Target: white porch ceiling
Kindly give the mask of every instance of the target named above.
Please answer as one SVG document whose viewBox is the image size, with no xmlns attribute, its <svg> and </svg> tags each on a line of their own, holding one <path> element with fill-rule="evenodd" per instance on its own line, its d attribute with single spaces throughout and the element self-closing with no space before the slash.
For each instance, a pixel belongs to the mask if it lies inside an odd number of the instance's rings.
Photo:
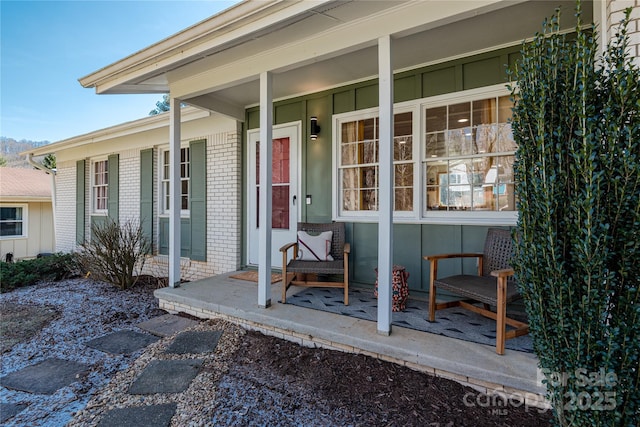
<svg viewBox="0 0 640 427">
<path fill-rule="evenodd" d="M 327 1 L 312 3 L 314 7 L 303 9 L 304 2 L 299 3 L 300 12 L 279 21 L 267 23 L 273 15 L 259 16 L 245 26 L 255 25 L 255 31 L 245 32 L 242 36 L 225 38 L 231 30 L 227 27 L 224 34 L 211 35 L 212 39 L 203 41 L 197 55 L 187 55 L 197 47 L 186 48 L 182 57 L 158 60 L 152 71 L 133 70 L 107 83 L 102 93 L 165 93 L 171 91 L 190 104 L 237 117 L 236 113 L 244 107 L 257 104 L 259 99 L 259 72 L 272 71 L 274 76 L 273 97 L 279 99 L 315 92 L 343 84 L 377 77 L 377 32 L 389 31 L 393 37 L 394 70 L 411 68 L 502 46 L 517 44 L 541 29 L 543 19 L 551 15 L 557 6 L 561 6 L 563 28 L 575 28 L 574 1 L 471 0 L 467 1 L 414 0 L 370 1 L 346 1 Z M 584 3 L 583 22 L 591 23 L 593 7 L 591 3 Z M 331 39 L 331 34 L 342 34 L 353 34 L 353 40 Z M 274 14 L 285 7 L 285 3 L 274 2 L 278 7 Z M 403 22 L 393 21 L 396 17 L 404 17 Z M 285 57 L 277 57 L 284 52 Z"/>
</svg>

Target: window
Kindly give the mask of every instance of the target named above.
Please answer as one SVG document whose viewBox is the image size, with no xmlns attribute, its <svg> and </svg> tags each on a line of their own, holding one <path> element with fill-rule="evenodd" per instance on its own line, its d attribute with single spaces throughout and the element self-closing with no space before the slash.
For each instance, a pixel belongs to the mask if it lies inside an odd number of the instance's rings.
<svg viewBox="0 0 640 427">
<path fill-rule="evenodd" d="M 181 198 L 180 202 L 181 206 L 181 210 L 183 214 L 187 213 L 189 209 L 189 183 L 190 155 L 189 148 L 185 147 L 180 149 L 180 176 L 181 180 L 180 184 L 181 192 Z M 168 214 L 170 211 L 170 151 L 166 150 L 162 152 L 162 209 L 163 213 Z"/>
<path fill-rule="evenodd" d="M 508 96 L 487 98 L 452 104 L 429 107 L 425 109 L 425 147 L 423 160 L 426 179 L 426 196 L 425 211 L 431 211 L 515 211 L 515 205 L 513 164 L 516 145 L 512 135 L 511 128 L 507 121 L 511 115 L 512 102 Z"/>
<path fill-rule="evenodd" d="M 108 210 L 108 160 L 101 160 L 99 161 L 94 161 L 92 169 L 92 209 L 93 213 L 106 214 Z"/>
<path fill-rule="evenodd" d="M 339 122 L 338 179 L 339 185 L 341 214 L 360 213 L 378 210 L 379 142 L 379 117 L 375 116 L 356 120 L 345 119 Z M 394 140 L 393 144 L 394 166 L 394 207 L 396 212 L 412 212 L 414 208 L 413 114 L 412 112 L 405 112 L 394 115 Z"/>
<path fill-rule="evenodd" d="M 2 206 L 0 209 L 0 237 L 3 238 L 26 237 L 26 206 Z"/>
<path fill-rule="evenodd" d="M 463 224 L 514 225 L 517 220 L 514 174 L 513 170 L 516 147 L 509 121 L 512 113 L 513 104 L 503 84 L 395 104 L 393 154 L 394 216 L 398 221 Z M 379 120 L 377 108 L 336 115 L 334 119 L 335 166 L 334 173 L 334 218 L 370 220 L 377 217 L 379 190 Z"/>
</svg>

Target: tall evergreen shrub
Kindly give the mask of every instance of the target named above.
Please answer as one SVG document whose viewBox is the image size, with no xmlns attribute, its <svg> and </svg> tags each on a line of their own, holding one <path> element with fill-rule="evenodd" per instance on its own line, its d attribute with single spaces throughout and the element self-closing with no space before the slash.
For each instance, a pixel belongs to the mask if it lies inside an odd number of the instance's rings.
<svg viewBox="0 0 640 427">
<path fill-rule="evenodd" d="M 598 55 L 597 32 L 578 24 L 576 37 L 559 34 L 558 15 L 545 22 L 543 31 L 523 47 L 523 55 L 515 70 L 513 133 L 518 145 L 515 168 L 519 217 L 516 233 L 516 255 L 514 264 L 530 320 L 530 330 L 558 425 L 636 426 L 640 417 L 639 363 L 640 349 L 640 72 L 627 53 L 627 17 L 602 56 Z"/>
</svg>

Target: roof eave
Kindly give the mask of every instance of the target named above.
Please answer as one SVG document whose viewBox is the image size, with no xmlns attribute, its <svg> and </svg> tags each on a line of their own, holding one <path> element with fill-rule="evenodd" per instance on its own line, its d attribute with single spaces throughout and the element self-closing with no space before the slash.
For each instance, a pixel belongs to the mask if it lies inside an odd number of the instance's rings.
<svg viewBox="0 0 640 427">
<path fill-rule="evenodd" d="M 221 46 L 230 39 L 237 39 L 268 27 L 271 22 L 280 20 L 314 8 L 319 5 L 334 0 L 319 0 L 312 2 L 301 0 L 272 0 L 268 1 L 245 0 L 217 14 L 106 67 L 79 79 L 80 84 L 86 88 L 95 88 L 96 93 L 141 93 L 139 87 L 130 83 L 141 78 L 149 77 L 150 71 L 155 69 L 160 74 L 174 65 L 185 61 L 185 51 L 189 50 L 189 57 L 197 58 L 199 53 L 212 49 L 219 42 Z M 168 91 L 161 85 L 149 89 L 155 93 Z M 229 37 L 218 37 L 213 33 L 220 33 Z"/>
</svg>

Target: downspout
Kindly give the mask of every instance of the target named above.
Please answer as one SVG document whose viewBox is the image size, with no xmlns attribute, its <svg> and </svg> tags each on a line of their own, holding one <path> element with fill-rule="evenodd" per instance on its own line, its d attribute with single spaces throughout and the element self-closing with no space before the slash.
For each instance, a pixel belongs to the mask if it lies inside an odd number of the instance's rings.
<svg viewBox="0 0 640 427">
<path fill-rule="evenodd" d="M 52 204 L 52 212 L 54 231 L 54 246 L 55 248 L 57 237 L 56 204 L 57 206 L 56 199 L 56 186 L 55 179 L 56 171 L 52 169 L 47 168 L 41 164 L 34 161 L 32 153 L 28 153 L 26 159 L 29 164 L 38 169 L 43 171 L 51 176 L 51 188 L 52 194 L 51 198 Z"/>
</svg>

